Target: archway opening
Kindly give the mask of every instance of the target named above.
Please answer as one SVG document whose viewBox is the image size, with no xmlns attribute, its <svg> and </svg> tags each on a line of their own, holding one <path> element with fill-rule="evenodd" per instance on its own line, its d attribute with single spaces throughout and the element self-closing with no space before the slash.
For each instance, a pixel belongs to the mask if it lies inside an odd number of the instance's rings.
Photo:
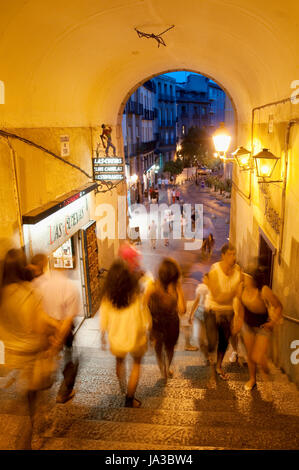
<svg viewBox="0 0 299 470">
<path fill-rule="evenodd" d="M 214 151 L 211 137 L 221 122 L 225 122 L 232 138 L 231 149 L 236 142 L 237 124 L 237 117 L 236 108 L 230 94 L 215 80 L 205 75 L 187 70 L 175 70 L 159 74 L 155 74 L 148 79 L 134 86 L 122 101 L 119 113 L 119 122 L 122 132 L 128 189 L 128 200 L 129 204 L 141 201 L 148 198 L 150 189 L 157 186 L 166 178 L 172 181 L 176 179 L 170 170 L 174 161 L 182 163 L 184 169 L 183 173 L 189 175 L 193 174 L 197 182 L 199 170 L 201 174 L 211 172 L 215 168 L 219 168 L 219 162 L 214 157 Z M 231 178 L 231 170 L 225 177 Z"/>
</svg>

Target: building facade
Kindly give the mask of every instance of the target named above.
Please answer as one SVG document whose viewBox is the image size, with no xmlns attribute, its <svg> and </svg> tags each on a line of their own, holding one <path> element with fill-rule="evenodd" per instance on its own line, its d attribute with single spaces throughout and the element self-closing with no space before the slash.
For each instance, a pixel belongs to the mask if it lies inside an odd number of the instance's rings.
<svg viewBox="0 0 299 470">
<path fill-rule="evenodd" d="M 154 128 L 156 119 L 155 100 L 155 88 L 153 82 L 147 81 L 132 94 L 127 103 L 124 110 L 122 126 L 124 145 L 124 150 L 126 165 L 126 172 L 128 188 L 128 204 L 141 202 L 144 193 L 154 182 L 154 175 L 152 169 L 155 163 L 155 156 L 154 151 L 156 147 L 155 129 Z"/>
<path fill-rule="evenodd" d="M 212 101 L 209 96 L 209 79 L 200 75 L 189 74 L 186 82 L 176 86 L 177 119 L 177 137 L 179 143 L 187 134 L 191 127 L 204 127 L 208 129 L 210 127 L 211 117 L 210 119 Z"/>
<path fill-rule="evenodd" d="M 150 80 L 155 84 L 156 89 L 156 93 L 155 97 L 156 101 L 157 116 L 156 127 L 155 125 L 157 144 L 157 150 L 156 154 L 158 157 L 157 163 L 160 171 L 162 171 L 165 163 L 174 159 L 176 148 L 176 121 L 177 117 L 176 108 L 176 80 L 165 75 L 161 75 Z"/>
</svg>

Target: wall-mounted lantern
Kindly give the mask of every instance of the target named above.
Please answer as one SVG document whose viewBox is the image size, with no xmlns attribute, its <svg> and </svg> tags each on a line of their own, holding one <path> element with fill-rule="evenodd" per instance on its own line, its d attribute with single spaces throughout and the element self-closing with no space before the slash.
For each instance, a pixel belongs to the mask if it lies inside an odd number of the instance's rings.
<svg viewBox="0 0 299 470">
<path fill-rule="evenodd" d="M 234 157 L 241 171 L 247 171 L 252 169 L 251 160 L 251 152 L 243 147 L 241 146 L 236 149 L 232 154 Z"/>
<path fill-rule="evenodd" d="M 264 149 L 260 152 L 252 157 L 255 161 L 257 175 L 260 180 L 259 182 L 281 182 L 281 180 L 274 181 L 272 180 L 268 181 L 271 177 L 278 161 L 280 157 L 277 157 L 273 154 L 268 149 Z"/>
</svg>

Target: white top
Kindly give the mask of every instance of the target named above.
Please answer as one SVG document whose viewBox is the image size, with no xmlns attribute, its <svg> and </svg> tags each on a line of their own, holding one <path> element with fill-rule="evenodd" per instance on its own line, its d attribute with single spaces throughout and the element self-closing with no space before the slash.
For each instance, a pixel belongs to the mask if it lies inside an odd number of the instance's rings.
<svg viewBox="0 0 299 470">
<path fill-rule="evenodd" d="M 237 287 L 241 280 L 241 271 L 239 266 L 235 265 L 233 274 L 229 276 L 224 273 L 220 265 L 220 262 L 212 264 L 211 271 L 217 270 L 217 278 L 218 283 L 217 290 L 222 294 L 231 294 L 231 301 L 224 304 L 217 303 L 213 298 L 212 294 L 210 291 L 207 300 L 207 308 L 216 311 L 233 311 L 233 298 L 236 291 Z"/>
<path fill-rule="evenodd" d="M 42 298 L 42 302 L 44 310 L 49 316 L 58 320 L 64 320 L 70 317 L 74 317 L 78 315 L 80 306 L 78 290 L 72 281 L 67 278 L 62 272 L 52 271 L 54 272 L 48 272 L 33 280 L 33 285 L 39 292 Z"/>
</svg>

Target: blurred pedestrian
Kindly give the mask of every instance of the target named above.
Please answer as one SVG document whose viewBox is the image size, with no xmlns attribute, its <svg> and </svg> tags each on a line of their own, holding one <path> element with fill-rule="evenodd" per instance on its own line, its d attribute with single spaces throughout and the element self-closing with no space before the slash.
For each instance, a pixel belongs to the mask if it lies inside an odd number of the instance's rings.
<svg viewBox="0 0 299 470">
<path fill-rule="evenodd" d="M 179 336 L 180 324 L 179 316 L 183 315 L 186 311 L 186 305 L 181 284 L 181 271 L 177 262 L 170 258 L 164 258 L 159 267 L 158 274 L 158 278 L 155 283 L 151 286 L 151 290 L 147 293 L 148 303 L 152 317 L 152 331 L 151 335 L 154 345 L 158 364 L 162 377 L 166 379 L 173 376 L 173 370 L 170 368 L 174 353 L 174 348 L 177 342 Z"/>
<path fill-rule="evenodd" d="M 282 319 L 282 305 L 278 298 L 267 285 L 266 268 L 262 266 L 258 266 L 250 275 L 245 275 L 244 279 L 239 288 L 236 299 L 239 310 L 239 315 L 242 317 L 236 328 L 236 321 L 233 333 L 241 332 L 247 352 L 247 358 L 250 377 L 248 382 L 244 385 L 246 390 L 252 390 L 256 385 L 256 371 L 258 366 L 262 373 L 267 375 L 269 372 L 267 356 L 270 342 L 271 334 L 275 326 L 280 324 Z"/>
<path fill-rule="evenodd" d="M 205 319 L 205 313 L 207 309 L 207 299 L 209 292 L 209 290 L 206 284 L 202 282 L 197 287 L 195 294 L 195 299 L 193 303 L 190 311 L 189 320 L 191 326 L 195 318 L 199 323 L 199 343 L 200 349 L 204 355 L 207 360 L 208 358 L 208 344 L 206 332 Z"/>
<path fill-rule="evenodd" d="M 208 341 L 209 359 L 211 367 L 212 380 L 216 380 L 216 374 L 223 380 L 229 379 L 222 368 L 222 362 L 229 343 L 231 335 L 231 325 L 234 315 L 233 300 L 237 292 L 238 287 L 242 279 L 242 275 L 240 267 L 236 263 L 236 252 L 234 247 L 230 244 L 225 244 L 221 250 L 221 261 L 212 265 L 211 269 L 208 276 L 204 278 L 204 283 L 208 286 L 210 293 L 208 297 L 207 308 L 205 315 L 205 322 Z M 216 368 L 214 361 L 214 355 L 217 351 L 217 357 Z"/>
<path fill-rule="evenodd" d="M 203 254 L 207 255 L 210 258 L 213 252 L 214 244 L 215 246 L 215 241 L 214 237 L 212 233 L 209 233 L 208 237 L 204 238 L 203 241 L 202 247 L 201 249 Z"/>
<path fill-rule="evenodd" d="M 133 244 L 126 240 L 121 245 L 118 251 L 118 256 L 122 259 L 128 263 L 128 265 L 132 272 L 136 272 L 141 270 L 141 253 L 135 248 Z"/>
<path fill-rule="evenodd" d="M 157 225 L 153 219 L 149 228 L 149 236 L 151 243 L 151 245 L 152 249 L 156 249 L 157 230 L 158 229 Z"/>
<path fill-rule="evenodd" d="M 175 188 L 173 188 L 172 193 L 172 203 L 174 204 L 176 201 L 176 192 Z"/>
<path fill-rule="evenodd" d="M 104 296 L 100 308 L 100 325 L 102 332 L 102 347 L 105 348 L 105 333 L 107 330 L 111 353 L 116 357 L 116 373 L 120 386 L 121 392 L 126 393 L 125 404 L 126 407 L 140 407 L 141 402 L 135 398 L 135 394 L 138 383 L 140 372 L 140 367 L 142 358 L 147 349 L 147 333 L 151 326 L 151 319 L 149 311 L 139 290 L 138 278 L 134 275 L 125 261 L 117 259 L 112 265 L 108 272 L 105 285 Z M 126 377 L 125 359 L 128 353 L 133 357 L 133 367 L 127 384 Z"/>
<path fill-rule="evenodd" d="M 28 272 L 26 268 L 26 257 L 22 249 L 11 249 L 6 254 L 3 266 L 3 274 L 0 298 L 0 338 L 5 346 L 5 366 L 9 372 L 16 371 L 17 388 L 21 395 L 25 397 L 28 404 L 31 423 L 31 430 L 24 448 L 31 448 L 31 442 L 34 424 L 38 394 L 39 390 L 52 386 L 52 374 L 55 369 L 58 342 L 57 338 L 58 322 L 51 318 L 43 311 L 41 299 L 28 280 Z M 41 376 L 37 376 L 39 370 L 38 365 L 42 356 L 44 368 Z"/>
<path fill-rule="evenodd" d="M 164 246 L 169 246 L 169 233 L 170 231 L 169 220 L 165 217 L 162 224 L 162 230 L 164 241 Z"/>
<path fill-rule="evenodd" d="M 63 337 L 62 346 L 64 353 L 64 366 L 63 373 L 64 379 L 59 389 L 56 399 L 56 403 L 64 403 L 71 399 L 75 393 L 73 389 L 78 371 L 78 358 L 74 357 L 73 345 L 75 324 L 74 326 L 74 319 L 79 313 L 80 307 L 79 292 L 72 280 L 68 279 L 64 270 L 54 270 L 50 272 L 48 269 L 48 259 L 46 255 L 42 254 L 37 254 L 32 258 L 31 264 L 37 268 L 36 276 L 33 282 L 34 285 L 41 295 L 44 309 L 47 314 L 58 321 L 60 325 L 61 334 Z"/>
</svg>

